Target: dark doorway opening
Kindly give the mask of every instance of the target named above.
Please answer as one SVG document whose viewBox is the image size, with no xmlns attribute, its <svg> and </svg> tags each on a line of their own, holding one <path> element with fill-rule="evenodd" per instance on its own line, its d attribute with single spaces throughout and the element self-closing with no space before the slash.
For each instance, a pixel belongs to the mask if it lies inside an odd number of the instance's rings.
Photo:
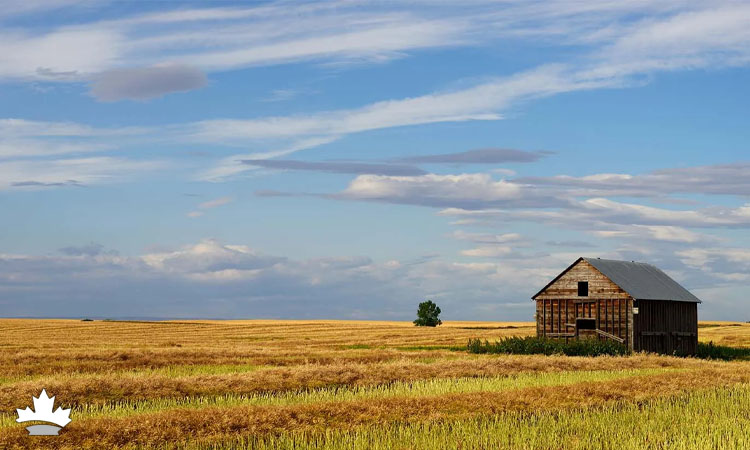
<svg viewBox="0 0 750 450">
<path fill-rule="evenodd" d="M 596 330 L 596 319 L 592 318 L 576 318 L 576 330 Z"/>
</svg>

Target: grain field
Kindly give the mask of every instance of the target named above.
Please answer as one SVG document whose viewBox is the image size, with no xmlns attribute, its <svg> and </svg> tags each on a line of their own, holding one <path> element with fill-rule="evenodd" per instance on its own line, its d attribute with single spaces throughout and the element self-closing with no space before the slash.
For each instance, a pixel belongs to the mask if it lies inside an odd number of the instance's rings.
<svg viewBox="0 0 750 450">
<path fill-rule="evenodd" d="M 185 448 L 193 449 L 524 448 L 597 448 L 750 448 L 750 362 L 729 362 L 640 354 L 621 357 L 578 357 L 523 355 L 476 355 L 464 351 L 467 340 L 533 335 L 534 323 L 450 322 L 436 328 L 417 328 L 405 322 L 327 321 L 198 321 L 141 322 L 2 319 L 0 331 L 0 448 L 36 449 Z M 16 423 L 15 408 L 25 408 L 43 388 L 64 408 L 71 408 L 71 423 L 52 437 L 28 436 L 25 425 Z M 735 346 L 750 346 L 750 324 L 719 322 L 700 323 L 700 340 Z"/>
</svg>

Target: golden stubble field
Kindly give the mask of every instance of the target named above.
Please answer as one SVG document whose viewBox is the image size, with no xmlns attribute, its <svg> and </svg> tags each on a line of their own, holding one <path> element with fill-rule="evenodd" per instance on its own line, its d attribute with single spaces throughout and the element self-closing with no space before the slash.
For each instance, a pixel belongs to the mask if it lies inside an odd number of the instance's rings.
<svg viewBox="0 0 750 450">
<path fill-rule="evenodd" d="M 448 322 L 437 328 L 417 328 L 406 322 L 324 321 L 203 321 L 138 322 L 2 319 L 0 323 L 0 448 L 201 448 L 423 448 L 728 448 L 750 448 L 750 362 L 722 362 L 641 354 L 625 357 L 503 356 L 470 354 L 462 350 L 469 338 L 496 339 L 505 336 L 534 334 L 534 323 Z M 72 408 L 71 421 L 56 437 L 28 437 L 24 424 L 15 423 L 15 408 L 25 408 L 42 389 L 57 397 L 57 405 Z M 700 323 L 700 340 L 735 346 L 750 346 L 750 324 L 722 322 Z"/>
</svg>

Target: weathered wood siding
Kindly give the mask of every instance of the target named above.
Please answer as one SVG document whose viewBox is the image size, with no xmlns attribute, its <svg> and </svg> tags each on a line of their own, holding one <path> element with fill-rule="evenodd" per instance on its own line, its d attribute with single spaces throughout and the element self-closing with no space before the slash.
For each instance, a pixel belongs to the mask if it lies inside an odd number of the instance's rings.
<svg viewBox="0 0 750 450">
<path fill-rule="evenodd" d="M 634 327 L 632 310 L 633 304 L 632 298 L 625 299 L 592 299 L 588 300 L 570 299 L 537 300 L 537 335 L 554 338 L 571 338 L 575 332 L 576 318 L 590 318 L 596 320 L 596 328 L 600 330 L 623 339 L 625 344 L 632 348 Z M 579 330 L 579 337 L 584 338 L 589 337 L 604 338 L 592 330 Z"/>
<path fill-rule="evenodd" d="M 596 320 L 596 328 L 623 339 L 625 344 L 632 349 L 633 337 L 633 317 L 632 312 L 633 300 L 627 293 L 583 259 L 551 284 L 536 297 L 537 335 L 555 338 L 571 338 L 575 333 L 576 318 L 591 318 Z M 578 281 L 588 281 L 588 296 L 578 297 Z M 593 330 L 579 330 L 579 337 L 584 338 L 588 337 L 606 339 Z"/>
<path fill-rule="evenodd" d="M 627 293 L 587 262 L 585 260 L 581 260 L 574 266 L 553 283 L 549 286 L 536 297 L 537 300 L 543 299 L 576 298 L 586 299 L 591 298 L 626 299 L 631 297 Z M 578 281 L 587 281 L 589 284 L 589 293 L 588 297 L 578 297 Z"/>
<path fill-rule="evenodd" d="M 685 302 L 640 300 L 635 303 L 639 310 L 638 314 L 634 315 L 634 349 L 638 351 L 645 351 L 668 354 L 678 353 L 683 354 L 694 354 L 697 350 L 697 303 Z"/>
</svg>

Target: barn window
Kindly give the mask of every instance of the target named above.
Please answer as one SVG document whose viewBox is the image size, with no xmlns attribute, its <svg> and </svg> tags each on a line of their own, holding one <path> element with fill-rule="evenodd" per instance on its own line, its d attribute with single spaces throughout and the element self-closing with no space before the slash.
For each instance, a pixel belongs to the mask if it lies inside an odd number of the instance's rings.
<svg viewBox="0 0 750 450">
<path fill-rule="evenodd" d="M 576 318 L 576 330 L 596 330 L 596 319 L 592 318 Z"/>
<path fill-rule="evenodd" d="M 588 296 L 588 282 L 578 282 L 578 296 L 580 297 L 584 297 Z"/>
</svg>

